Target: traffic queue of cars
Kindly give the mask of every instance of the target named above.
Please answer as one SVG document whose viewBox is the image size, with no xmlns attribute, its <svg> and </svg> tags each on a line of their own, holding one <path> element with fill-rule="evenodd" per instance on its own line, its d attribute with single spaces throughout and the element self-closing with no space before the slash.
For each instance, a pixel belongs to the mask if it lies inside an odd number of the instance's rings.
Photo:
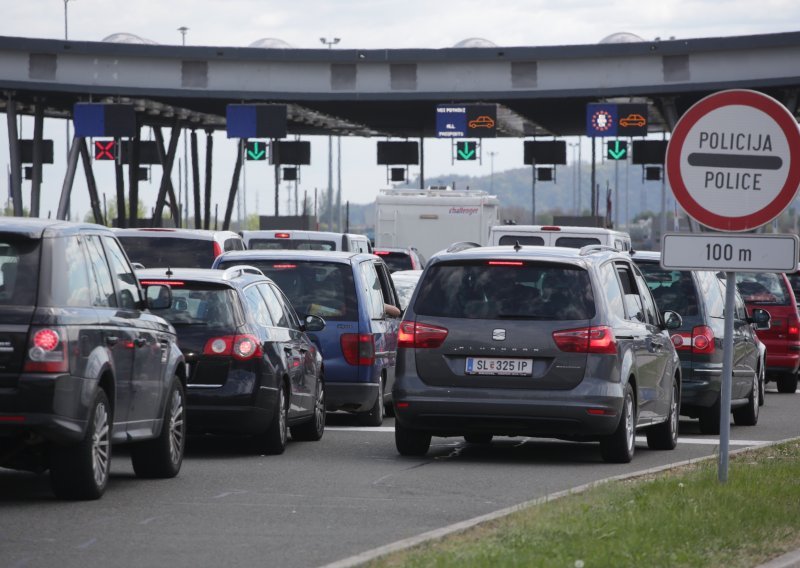
<svg viewBox="0 0 800 568">
<path fill-rule="evenodd" d="M 278 251 L 275 244 L 293 239 L 275 235 L 260 249 L 247 251 L 236 233 L 212 231 L 111 230 L 97 225 L 11 218 L 0 234 L 0 466 L 49 472 L 53 491 L 63 499 L 100 498 L 108 481 L 112 445 L 128 442 L 135 473 L 141 477 L 174 477 L 180 470 L 188 432 L 251 436 L 259 453 L 282 454 L 289 439 L 316 441 L 323 437 L 327 411 L 352 412 L 361 426 L 380 426 L 387 411 L 396 415 L 395 444 L 400 455 L 424 456 L 434 437 L 463 437 L 468 444 L 488 444 L 496 436 L 527 436 L 598 442 L 603 460 L 624 463 L 633 459 L 637 430 L 646 435 L 649 448 L 668 451 L 677 445 L 679 414 L 698 418 L 702 434 L 719 432 L 725 282 L 711 272 L 662 270 L 658 253 L 631 252 L 600 244 L 570 247 L 522 245 L 483 247 L 462 243 L 430 258 L 424 269 L 393 273 L 384 256 L 365 251 L 356 235 L 322 235 L 336 246 L 318 248 L 315 235 L 297 235 L 296 245 Z M 756 425 L 764 396 L 764 382 L 776 379 L 779 392 L 795 392 L 800 361 L 800 324 L 793 290 L 784 274 L 743 274 L 738 282 L 734 328 L 733 390 L 729 409 L 737 425 Z"/>
</svg>

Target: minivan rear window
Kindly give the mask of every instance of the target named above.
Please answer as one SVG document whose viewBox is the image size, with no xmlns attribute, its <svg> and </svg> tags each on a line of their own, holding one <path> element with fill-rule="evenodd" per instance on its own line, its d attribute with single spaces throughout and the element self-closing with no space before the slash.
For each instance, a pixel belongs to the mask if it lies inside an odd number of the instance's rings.
<svg viewBox="0 0 800 568">
<path fill-rule="evenodd" d="M 410 254 L 402 252 L 377 251 L 374 253 L 381 257 L 389 268 L 390 272 L 394 272 L 404 270 L 410 270 L 420 268 L 414 266 Z"/>
<path fill-rule="evenodd" d="M 595 314 L 595 304 L 589 274 L 582 268 L 560 264 L 481 260 L 467 263 L 441 263 L 431 267 L 419 285 L 420 289 L 413 310 L 419 315 L 471 319 L 511 319 L 582 320 L 591 319 Z"/>
<path fill-rule="evenodd" d="M 35 305 L 38 277 L 39 255 L 41 241 L 32 239 L 22 238 L 17 235 L 4 235 L 0 232 L 0 305 Z"/>
<path fill-rule="evenodd" d="M 213 242 L 209 240 L 189 239 L 183 238 L 156 236 L 147 237 L 131 236 L 118 236 L 119 240 L 131 262 L 141 263 L 145 268 L 165 268 L 169 267 L 196 268 L 210 268 L 215 258 Z"/>
<path fill-rule="evenodd" d="M 574 248 L 581 248 L 584 246 L 595 244 L 601 244 L 600 239 L 589 237 L 558 237 L 555 242 L 555 246 Z"/>
<path fill-rule="evenodd" d="M 518 243 L 522 245 L 541 246 L 545 244 L 543 238 L 539 236 L 511 235 L 502 235 L 499 240 L 499 245 L 514 245 Z"/>
<path fill-rule="evenodd" d="M 251 239 L 248 246 L 250 250 L 310 250 L 333 251 L 337 250 L 335 242 L 331 241 L 299 239 Z"/>
<path fill-rule="evenodd" d="M 737 273 L 736 277 L 737 287 L 745 302 L 766 305 L 786 305 L 790 304 L 790 297 L 786 288 L 784 279 L 781 274 L 775 273 Z"/>
<path fill-rule="evenodd" d="M 358 321 L 358 316 L 356 295 L 352 269 L 349 264 L 320 261 L 308 261 L 276 259 L 265 260 L 247 259 L 246 264 L 260 269 L 265 275 L 273 280 L 288 298 L 297 313 L 301 315 L 307 314 L 318 315 L 327 320 L 340 321 Z M 218 268 L 223 269 L 242 263 L 242 261 L 220 261 Z"/>
<path fill-rule="evenodd" d="M 668 270 L 661 268 L 658 264 L 650 262 L 642 262 L 637 264 L 643 274 L 660 311 L 672 310 L 683 316 L 695 316 L 699 314 L 697 291 L 690 271 Z"/>
</svg>

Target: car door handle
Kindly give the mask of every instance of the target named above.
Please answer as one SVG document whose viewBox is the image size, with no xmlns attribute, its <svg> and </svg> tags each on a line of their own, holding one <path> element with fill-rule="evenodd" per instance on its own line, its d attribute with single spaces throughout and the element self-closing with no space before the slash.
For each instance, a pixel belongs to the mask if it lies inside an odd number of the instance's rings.
<svg viewBox="0 0 800 568">
<path fill-rule="evenodd" d="M 106 336 L 105 341 L 108 346 L 112 346 L 116 345 L 119 341 L 119 337 L 115 336 Z"/>
<path fill-rule="evenodd" d="M 145 338 L 139 337 L 134 340 L 134 344 L 138 347 L 142 347 L 146 345 L 147 343 L 147 339 Z"/>
</svg>

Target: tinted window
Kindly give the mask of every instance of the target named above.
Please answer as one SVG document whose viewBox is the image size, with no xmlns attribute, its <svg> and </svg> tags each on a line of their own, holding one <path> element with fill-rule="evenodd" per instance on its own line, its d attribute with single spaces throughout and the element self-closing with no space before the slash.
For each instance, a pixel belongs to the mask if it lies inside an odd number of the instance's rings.
<svg viewBox="0 0 800 568">
<path fill-rule="evenodd" d="M 719 280 L 714 273 L 706 271 L 696 271 L 700 285 L 701 295 L 705 300 L 705 303 L 708 317 L 719 318 L 724 318 L 724 283 Z"/>
<path fill-rule="evenodd" d="M 89 273 L 86 258 L 82 248 L 80 238 L 76 236 L 57 239 L 53 240 L 53 268 L 54 280 L 52 287 L 52 298 L 54 306 L 75 307 L 90 307 L 92 303 L 89 282 Z"/>
<path fill-rule="evenodd" d="M 274 318 L 278 321 L 286 321 L 285 327 L 299 329 L 300 323 L 291 305 L 277 287 L 264 283 L 257 286 L 265 298 Z M 280 313 L 280 318 L 276 315 Z"/>
<path fill-rule="evenodd" d="M 376 254 L 382 258 L 391 272 L 402 270 L 410 270 L 414 268 L 411 256 L 407 253 L 403 252 L 386 252 L 376 251 Z"/>
<path fill-rule="evenodd" d="M 238 301 L 233 290 L 227 287 L 218 287 L 213 285 L 188 283 L 184 286 L 171 288 L 173 300 L 170 308 L 166 310 L 158 310 L 158 314 L 168 320 L 177 328 L 184 326 L 198 326 L 221 329 L 232 331 L 236 328 L 233 303 Z"/>
<path fill-rule="evenodd" d="M 250 239 L 249 246 L 249 250 L 312 250 L 333 251 L 337 250 L 336 243 L 332 241 L 310 240 L 274 239 Z"/>
<path fill-rule="evenodd" d="M 131 269 L 120 246 L 115 239 L 106 237 L 102 237 L 106 248 L 119 295 L 118 306 L 125 308 L 136 308 L 136 302 L 140 301 L 139 293 L 138 282 Z"/>
<path fill-rule="evenodd" d="M 247 264 L 258 268 L 278 285 L 298 313 L 319 315 L 327 320 L 353 321 L 358 319 L 354 282 L 351 268 L 349 264 L 331 262 L 266 260 L 247 259 Z M 218 268 L 223 269 L 242 263 L 236 260 L 220 262 Z"/>
<path fill-rule="evenodd" d="M 244 250 L 243 241 L 237 238 L 229 238 L 224 241 L 223 251 L 240 250 Z"/>
<path fill-rule="evenodd" d="M 623 292 L 623 298 L 628 320 L 645 322 L 646 318 L 641 298 L 639 294 L 633 274 L 629 266 L 621 263 L 617 265 L 617 270 L 622 288 Z"/>
<path fill-rule="evenodd" d="M 215 258 L 214 254 L 213 241 L 207 240 L 167 237 L 154 233 L 152 237 L 128 236 L 120 236 L 119 239 L 131 261 L 141 263 L 145 268 L 174 267 L 199 268 L 210 268 Z"/>
<path fill-rule="evenodd" d="M 587 245 L 596 244 L 601 244 L 600 239 L 589 237 L 558 237 L 555 242 L 555 246 L 574 248 L 580 248 Z"/>
<path fill-rule="evenodd" d="M 0 305 L 34 305 L 37 291 L 40 241 L 22 238 L 14 235 L 0 235 Z"/>
<path fill-rule="evenodd" d="M 256 285 L 252 285 L 244 290 L 247 306 L 247 310 L 254 319 L 256 323 L 262 326 L 268 326 L 275 325 L 286 328 L 285 319 L 281 311 L 273 311 L 269 310 L 264 298 L 258 289 Z"/>
<path fill-rule="evenodd" d="M 92 291 L 93 305 L 97 306 L 110 307 L 116 306 L 117 302 L 113 286 L 111 273 L 100 241 L 100 237 L 87 235 L 84 238 L 89 255 L 90 280 Z"/>
<path fill-rule="evenodd" d="M 800 296 L 800 272 L 796 272 L 791 274 L 787 274 L 791 286 L 795 295 L 796 301 Z"/>
<path fill-rule="evenodd" d="M 380 319 L 384 317 L 384 299 L 377 273 L 374 265 L 370 262 L 364 262 L 360 264 L 361 276 L 362 281 L 360 285 L 364 287 L 364 294 L 367 299 L 371 318 L 374 319 Z"/>
<path fill-rule="evenodd" d="M 608 305 L 609 315 L 612 325 L 615 321 L 626 320 L 623 298 L 623 295 L 614 265 L 611 263 L 607 263 L 600 268 L 600 286 L 605 296 Z"/>
<path fill-rule="evenodd" d="M 539 236 L 511 235 L 502 235 L 499 240 L 499 245 L 515 245 L 517 242 L 521 245 L 525 245 L 540 246 L 544 245 L 544 239 Z"/>
<path fill-rule="evenodd" d="M 745 302 L 767 305 L 789 305 L 790 299 L 782 275 L 777 273 L 737 273 L 736 276 L 737 287 Z"/>
<path fill-rule="evenodd" d="M 667 270 L 661 268 L 658 264 L 649 262 L 637 264 L 647 280 L 647 285 L 650 289 L 660 311 L 672 310 L 683 316 L 695 316 L 699 314 L 697 293 L 691 271 Z"/>
<path fill-rule="evenodd" d="M 475 319 L 482 318 L 490 319 L 509 318 L 563 320 L 582 320 L 592 318 L 595 313 L 594 300 L 589 275 L 585 270 L 571 266 L 541 263 L 524 263 L 518 266 L 494 265 L 485 260 L 466 263 L 442 263 L 432 267 L 420 284 L 420 289 L 414 308 L 415 312 L 420 315 Z"/>
<path fill-rule="evenodd" d="M 654 300 L 641 274 L 634 272 L 634 274 L 643 304 L 646 322 L 656 326 L 659 321 L 658 314 Z"/>
</svg>

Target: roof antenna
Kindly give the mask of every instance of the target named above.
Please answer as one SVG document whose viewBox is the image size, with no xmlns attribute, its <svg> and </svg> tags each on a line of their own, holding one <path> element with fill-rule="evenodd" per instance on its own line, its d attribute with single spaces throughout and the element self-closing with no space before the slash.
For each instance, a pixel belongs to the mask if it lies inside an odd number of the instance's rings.
<svg viewBox="0 0 800 568">
<path fill-rule="evenodd" d="M 171 278 L 173 274 L 170 267 L 168 267 L 166 271 L 166 276 L 169 278 Z"/>
<path fill-rule="evenodd" d="M 515 252 L 520 252 L 518 251 L 522 248 L 519 242 L 519 240 L 516 240 L 515 243 L 514 248 Z"/>
</svg>

